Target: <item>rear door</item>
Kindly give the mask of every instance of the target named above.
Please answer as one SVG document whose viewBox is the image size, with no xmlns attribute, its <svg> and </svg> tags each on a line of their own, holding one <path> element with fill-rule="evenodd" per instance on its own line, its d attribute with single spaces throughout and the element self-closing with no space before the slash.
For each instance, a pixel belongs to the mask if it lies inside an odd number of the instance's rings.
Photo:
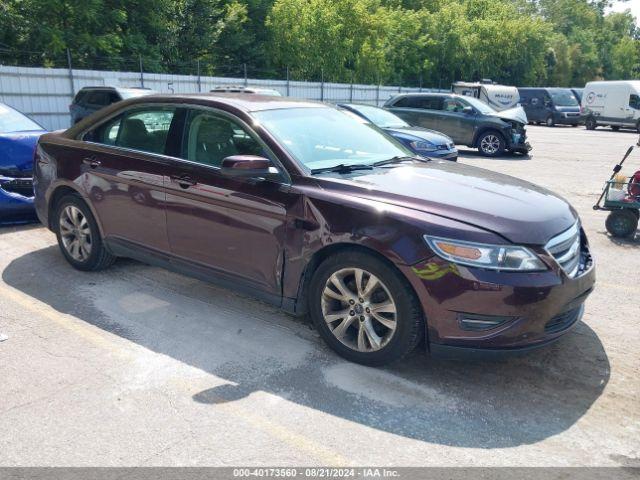
<svg viewBox="0 0 640 480">
<path fill-rule="evenodd" d="M 215 270 L 221 278 L 247 285 L 256 290 L 277 296 L 282 294 L 281 280 L 283 269 L 288 207 L 300 196 L 292 193 L 284 177 L 276 175 L 272 178 L 245 178 L 229 177 L 222 174 L 220 168 L 223 159 L 236 154 L 273 157 L 253 131 L 236 117 L 217 110 L 192 108 L 187 113 L 180 156 L 185 160 L 173 160 L 167 178 L 167 226 L 170 245 L 173 256 Z"/>
<path fill-rule="evenodd" d="M 84 151 L 82 185 L 96 211 L 106 237 L 113 240 L 121 240 L 161 252 L 169 252 L 166 226 L 164 176 L 168 161 L 167 152 L 171 145 L 169 133 L 180 128 L 180 119 L 174 106 L 151 105 L 135 107 L 107 121 L 85 135 L 89 148 Z"/>
</svg>

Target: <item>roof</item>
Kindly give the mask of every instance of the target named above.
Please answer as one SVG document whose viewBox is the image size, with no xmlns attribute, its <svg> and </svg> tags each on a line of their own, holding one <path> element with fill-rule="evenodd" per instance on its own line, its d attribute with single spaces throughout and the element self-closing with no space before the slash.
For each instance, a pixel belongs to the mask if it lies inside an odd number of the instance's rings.
<svg viewBox="0 0 640 480">
<path fill-rule="evenodd" d="M 250 112 L 279 109 L 298 108 L 309 108 L 328 107 L 324 103 L 306 100 L 257 94 L 249 95 L 242 93 L 213 92 L 215 93 L 181 94 L 158 94 L 144 97 L 140 97 L 131 101 L 166 101 L 170 102 L 183 101 L 187 103 L 192 102 L 197 104 L 216 103 L 225 103 L 243 111 Z"/>
<path fill-rule="evenodd" d="M 94 89 L 99 90 L 97 89 L 108 90 L 127 90 L 138 91 L 136 90 L 146 91 L 153 90 L 147 87 L 125 86 L 103 85 L 90 85 L 88 86 L 84 86 L 79 89 L 81 90 Z"/>
</svg>

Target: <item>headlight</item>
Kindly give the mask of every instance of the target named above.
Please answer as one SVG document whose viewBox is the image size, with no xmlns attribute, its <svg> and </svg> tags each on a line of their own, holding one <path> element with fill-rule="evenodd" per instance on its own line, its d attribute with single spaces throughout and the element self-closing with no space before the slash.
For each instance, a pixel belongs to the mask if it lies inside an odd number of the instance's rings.
<svg viewBox="0 0 640 480">
<path fill-rule="evenodd" d="M 413 149 L 417 151 L 426 151 L 431 152 L 436 151 L 438 150 L 437 146 L 430 142 L 426 141 L 414 141 L 410 143 L 410 144 Z"/>
<path fill-rule="evenodd" d="M 424 239 L 436 254 L 442 258 L 454 263 L 470 266 L 495 270 L 512 271 L 542 271 L 547 269 L 544 263 L 529 249 L 521 246 L 495 245 L 460 241 L 424 235 Z"/>
</svg>

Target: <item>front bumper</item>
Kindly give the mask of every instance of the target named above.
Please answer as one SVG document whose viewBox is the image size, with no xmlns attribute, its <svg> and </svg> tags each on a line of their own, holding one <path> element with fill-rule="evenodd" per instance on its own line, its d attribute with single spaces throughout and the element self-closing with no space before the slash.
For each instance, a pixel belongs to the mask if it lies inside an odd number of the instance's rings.
<svg viewBox="0 0 640 480">
<path fill-rule="evenodd" d="M 579 125 L 584 123 L 584 117 L 580 114 L 574 115 L 576 114 L 564 114 L 560 113 L 562 114 L 557 115 L 554 120 L 556 124 L 569 125 Z"/>
<path fill-rule="evenodd" d="M 538 253 L 550 267 L 548 271 L 532 273 L 500 272 L 466 267 L 450 263 L 435 256 L 410 267 L 402 267 L 420 298 L 427 321 L 427 333 L 430 351 L 441 354 L 443 350 L 466 353 L 481 351 L 490 355 L 498 353 L 514 353 L 549 344 L 568 332 L 582 317 L 584 302 L 593 289 L 595 282 L 595 269 L 588 249 L 583 253 L 584 268 L 576 278 L 571 278 L 541 249 Z M 502 322 L 490 328 L 474 328 L 474 321 L 479 326 L 487 320 Z"/>
<path fill-rule="evenodd" d="M 513 129 L 508 132 L 505 132 L 505 137 L 509 139 L 508 149 L 509 151 L 527 154 L 532 148 L 530 144 L 527 140 L 526 133 L 524 129 L 518 130 Z"/>
<path fill-rule="evenodd" d="M 34 207 L 34 199 L 32 187 L 32 182 L 30 178 L 13 178 L 0 176 L 0 225 L 14 224 L 19 223 L 29 223 L 37 220 Z"/>
</svg>

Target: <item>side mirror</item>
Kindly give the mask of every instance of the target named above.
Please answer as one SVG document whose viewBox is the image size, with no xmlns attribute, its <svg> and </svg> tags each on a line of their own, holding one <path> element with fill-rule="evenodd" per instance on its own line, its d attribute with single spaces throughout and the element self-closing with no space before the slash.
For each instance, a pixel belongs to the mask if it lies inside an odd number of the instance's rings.
<svg viewBox="0 0 640 480">
<path fill-rule="evenodd" d="M 466 115 L 470 115 L 474 114 L 474 110 L 473 107 L 469 106 L 465 106 L 464 108 L 463 106 L 462 112 Z"/>
<path fill-rule="evenodd" d="M 248 155 L 233 155 L 223 159 L 221 166 L 221 173 L 226 176 L 243 177 L 263 177 L 271 174 L 278 173 L 278 170 L 274 167 L 269 159 L 260 156 Z"/>
</svg>

